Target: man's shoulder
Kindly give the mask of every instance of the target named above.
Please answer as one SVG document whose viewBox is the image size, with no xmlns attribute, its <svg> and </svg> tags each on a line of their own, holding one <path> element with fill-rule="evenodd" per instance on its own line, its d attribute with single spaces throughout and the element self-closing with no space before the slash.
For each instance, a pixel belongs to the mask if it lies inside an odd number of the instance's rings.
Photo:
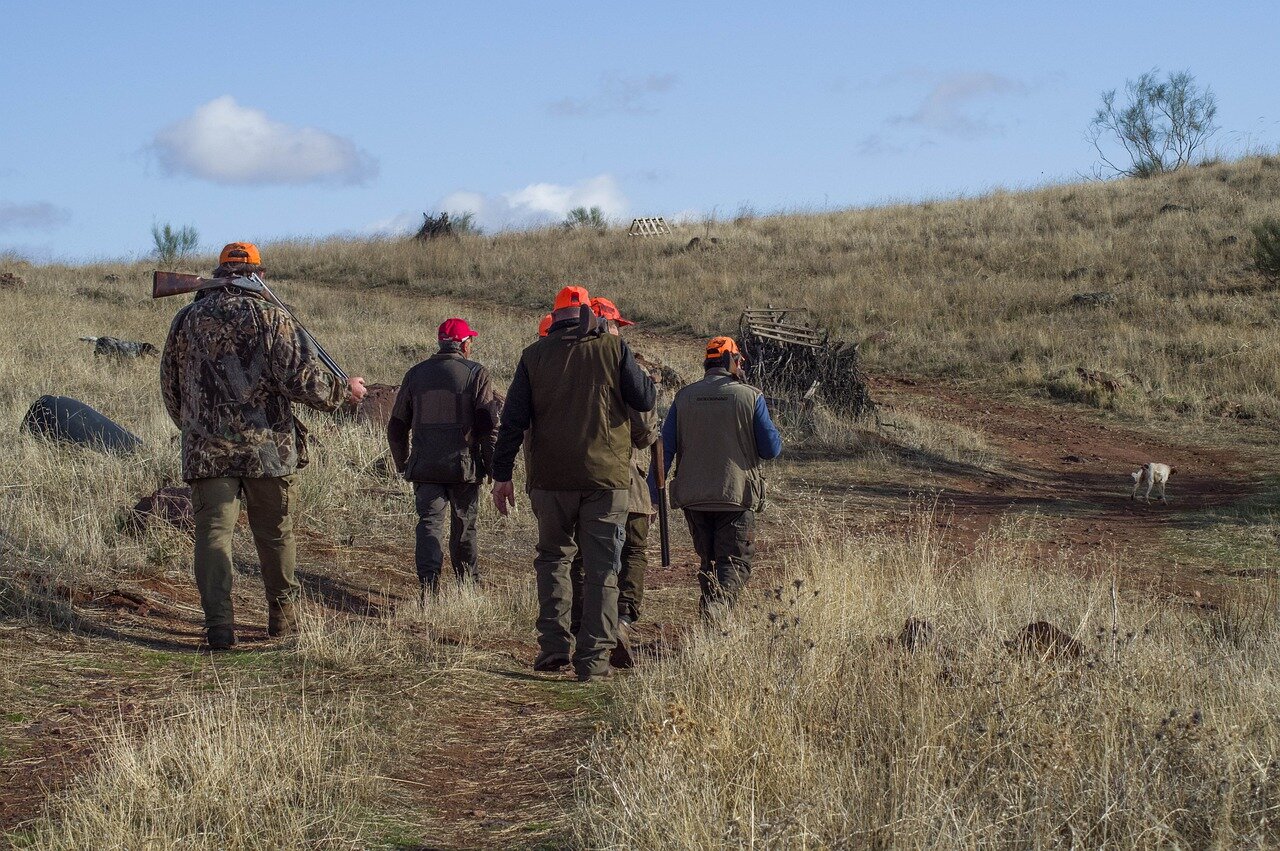
<svg viewBox="0 0 1280 851">
<path fill-rule="evenodd" d="M 409 368 L 402 383 L 410 383 L 416 379 L 424 378 L 434 374 L 452 374 L 465 373 L 469 375 L 488 375 L 488 370 L 483 364 L 463 357 L 442 357 L 438 355 L 434 355 L 421 361 Z"/>
<path fill-rule="evenodd" d="M 255 319 L 260 317 L 269 320 L 283 317 L 284 313 L 275 305 L 250 293 L 230 288 L 217 291 L 198 299 L 183 309 L 193 316 L 216 316 Z"/>
<path fill-rule="evenodd" d="M 676 395 L 677 401 L 682 397 L 713 392 L 720 396 L 728 396 L 749 401 L 753 405 L 763 394 L 759 389 L 751 385 L 728 376 L 716 375 L 708 375 L 703 378 L 687 385 L 679 390 Z"/>
<path fill-rule="evenodd" d="M 466 358 L 461 358 L 460 363 L 466 367 L 472 374 L 480 375 L 488 373 L 488 368 L 483 364 L 477 361 Z"/>
</svg>

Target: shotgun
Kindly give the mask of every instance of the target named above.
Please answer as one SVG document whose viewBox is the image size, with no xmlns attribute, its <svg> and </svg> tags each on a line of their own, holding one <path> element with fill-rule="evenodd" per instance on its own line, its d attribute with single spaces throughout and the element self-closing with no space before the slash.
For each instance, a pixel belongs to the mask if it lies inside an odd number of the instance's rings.
<svg viewBox="0 0 1280 851">
<path fill-rule="evenodd" d="M 664 448 L 661 434 L 651 447 L 651 451 L 655 473 L 655 480 L 657 488 L 657 503 L 659 526 L 661 565 L 664 568 L 669 568 L 671 564 L 669 521 L 667 497 L 667 483 L 664 462 Z"/>
<path fill-rule="evenodd" d="M 153 299 L 196 292 L 206 289 L 228 286 L 232 286 L 262 295 L 265 299 L 285 312 L 313 347 L 321 361 L 345 385 L 349 380 L 348 376 L 310 333 L 297 319 L 292 312 L 272 291 L 256 272 L 247 277 L 215 278 L 204 279 L 198 276 L 157 270 L 153 274 Z"/>
</svg>

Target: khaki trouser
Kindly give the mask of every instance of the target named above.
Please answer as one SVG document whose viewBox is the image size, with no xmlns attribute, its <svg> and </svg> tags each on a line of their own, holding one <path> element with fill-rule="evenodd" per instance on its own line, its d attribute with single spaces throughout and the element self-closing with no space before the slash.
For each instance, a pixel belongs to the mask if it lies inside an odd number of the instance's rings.
<svg viewBox="0 0 1280 851">
<path fill-rule="evenodd" d="M 618 576 L 618 617 L 634 624 L 640 620 L 640 608 L 643 601 L 645 572 L 648 564 L 647 553 L 647 539 L 650 527 L 650 518 L 648 514 L 628 512 L 625 527 L 625 535 L 620 558 L 620 570 Z M 576 635 L 581 623 L 583 582 L 584 576 L 582 555 L 580 551 L 572 563 L 571 576 L 573 585 L 572 630 Z"/>
<path fill-rule="evenodd" d="M 231 628 L 234 624 L 232 597 L 232 538 L 240 510 L 239 496 L 243 495 L 257 552 L 268 603 L 285 603 L 297 599 L 299 586 L 295 578 L 296 548 L 290 511 L 292 476 L 269 478 L 207 478 L 191 482 L 195 525 L 194 570 L 204 612 L 206 628 Z"/>
<path fill-rule="evenodd" d="M 754 549 L 754 512 L 750 510 L 736 511 L 705 511 L 684 509 L 696 552 L 700 557 L 699 580 L 701 595 L 698 609 L 703 617 L 716 617 L 735 605 L 751 574 Z"/>
<path fill-rule="evenodd" d="M 538 631 L 540 652 L 536 664 L 571 660 L 578 675 L 604 674 L 609 668 L 609 656 L 616 643 L 618 608 L 618 575 L 628 500 L 627 490 L 553 491 L 534 489 L 531 493 L 539 534 L 535 563 L 539 601 Z M 580 547 L 583 555 L 584 582 L 581 626 L 575 637 L 571 632 L 572 585 L 570 575 L 571 562 Z"/>
</svg>

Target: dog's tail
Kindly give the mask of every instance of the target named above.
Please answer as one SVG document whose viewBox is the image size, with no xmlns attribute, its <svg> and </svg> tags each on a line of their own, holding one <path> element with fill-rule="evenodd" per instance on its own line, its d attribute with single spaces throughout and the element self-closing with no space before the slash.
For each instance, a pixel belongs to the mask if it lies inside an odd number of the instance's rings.
<svg viewBox="0 0 1280 851">
<path fill-rule="evenodd" d="M 78 339 L 81 341 L 92 343 L 96 343 L 99 339 L 98 337 L 88 336 L 83 336 Z"/>
<path fill-rule="evenodd" d="M 1130 474 L 1132 479 L 1132 480 L 1136 482 L 1140 480 L 1143 471 L 1141 469 Z"/>
</svg>

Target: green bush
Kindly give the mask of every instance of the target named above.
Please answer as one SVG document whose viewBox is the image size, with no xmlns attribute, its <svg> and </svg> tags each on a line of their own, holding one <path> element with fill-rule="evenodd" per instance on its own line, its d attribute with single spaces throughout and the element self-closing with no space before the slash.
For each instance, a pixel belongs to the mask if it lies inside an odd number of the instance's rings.
<svg viewBox="0 0 1280 851">
<path fill-rule="evenodd" d="M 592 229 L 602 233 L 607 230 L 608 225 L 602 210 L 599 206 L 594 206 L 589 209 L 580 206 L 570 210 L 562 224 L 566 230 Z"/>
<path fill-rule="evenodd" d="M 154 244 L 154 252 L 159 264 L 170 269 L 197 249 L 199 241 L 198 232 L 193 226 L 187 225 L 175 231 L 170 224 L 166 223 L 162 226 L 153 223 L 152 232 Z"/>
<path fill-rule="evenodd" d="M 1257 268 L 1265 275 L 1274 279 L 1280 279 L 1280 220 L 1274 219 L 1268 219 L 1253 226 L 1252 231 L 1255 239 L 1254 250 L 1254 257 Z"/>
</svg>

